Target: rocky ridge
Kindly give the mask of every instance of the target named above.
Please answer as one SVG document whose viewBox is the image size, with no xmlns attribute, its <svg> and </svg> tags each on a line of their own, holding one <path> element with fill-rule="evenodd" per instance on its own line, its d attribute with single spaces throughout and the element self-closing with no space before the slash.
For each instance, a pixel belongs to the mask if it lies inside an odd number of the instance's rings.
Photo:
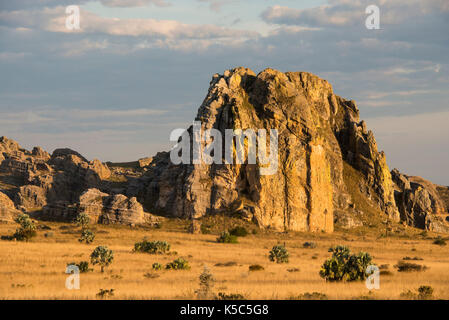
<svg viewBox="0 0 449 320">
<path fill-rule="evenodd" d="M 139 224 L 156 220 L 149 212 L 165 216 L 197 220 L 207 215 L 228 214 L 256 223 L 262 228 L 284 231 L 332 232 L 335 227 L 350 228 L 361 226 L 374 217 L 438 232 L 448 232 L 447 208 L 441 197 L 441 188 L 421 178 L 407 176 L 388 168 L 385 154 L 379 151 L 373 134 L 359 117 L 359 111 L 355 102 L 335 95 L 331 85 L 325 80 L 306 72 L 280 72 L 269 68 L 257 74 L 246 68 L 237 68 L 213 76 L 207 95 L 199 109 L 195 120 L 200 121 L 202 132 L 212 128 L 220 131 L 224 138 L 226 129 L 278 129 L 278 170 L 272 175 L 260 175 L 261 163 L 249 164 L 247 153 L 242 164 L 172 164 L 169 152 L 161 152 L 153 157 L 143 158 L 131 164 L 104 164 L 97 160 L 89 161 L 75 151 L 68 149 L 57 149 L 51 155 L 37 146 L 30 152 L 21 148 L 16 141 L 0 137 L 0 181 L 11 182 L 11 187 L 0 189 L 8 199 L 0 200 L 12 210 L 9 200 L 13 200 L 13 210 L 29 211 L 50 219 L 69 220 L 80 212 L 87 212 L 99 223 Z M 206 147 L 210 141 L 202 141 L 202 147 Z M 194 130 L 190 127 L 188 131 L 191 138 Z"/>
</svg>

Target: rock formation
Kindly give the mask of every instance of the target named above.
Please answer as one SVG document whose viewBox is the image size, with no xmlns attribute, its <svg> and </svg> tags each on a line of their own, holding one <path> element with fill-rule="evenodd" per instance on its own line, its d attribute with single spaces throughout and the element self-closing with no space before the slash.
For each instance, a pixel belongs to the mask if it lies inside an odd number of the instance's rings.
<svg viewBox="0 0 449 320">
<path fill-rule="evenodd" d="M 178 142 L 189 141 L 188 148 L 179 155 L 191 162 L 178 164 L 173 163 L 170 152 L 161 152 L 153 157 L 143 158 L 135 162 L 106 165 L 97 160 L 89 161 L 77 152 L 70 149 L 57 149 L 51 155 L 37 146 L 30 152 L 21 148 L 17 142 L 4 137 L 0 138 L 0 193 L 0 199 L 9 210 L 19 209 L 48 219 L 71 220 L 81 212 L 87 212 L 97 223 L 124 224 L 130 225 L 157 221 L 147 211 L 166 216 L 192 219 L 194 224 L 206 215 L 223 214 L 233 215 L 258 224 L 262 228 L 286 231 L 332 232 L 335 226 L 342 228 L 355 228 L 374 220 L 402 221 L 411 226 L 439 232 L 449 232 L 446 206 L 442 198 L 449 199 L 449 189 L 435 186 L 422 178 L 407 176 L 388 168 L 385 154 L 379 151 L 373 134 L 359 118 L 359 111 L 354 101 L 344 99 L 334 94 L 332 87 L 327 81 L 306 72 L 280 72 L 269 68 L 257 75 L 247 68 L 237 68 L 213 76 L 207 95 L 199 109 L 194 124 L 182 136 Z M 230 146 L 235 163 L 217 161 L 207 164 L 198 160 L 193 151 L 197 149 L 208 150 L 210 157 L 216 160 L 227 160 L 226 155 L 229 145 L 218 143 L 221 137 L 224 141 L 228 129 L 247 134 L 243 139 L 236 138 Z M 267 154 L 276 165 L 270 174 L 264 174 L 269 168 L 263 158 L 251 159 L 248 150 L 255 146 L 258 150 L 267 144 Z M 204 133 L 214 129 L 218 136 L 203 136 L 197 146 L 195 138 L 197 134 L 195 125 Z M 248 130 L 266 129 L 267 136 L 253 140 Z M 273 128 L 277 133 L 276 139 L 271 140 L 270 132 Z M 236 157 L 243 148 L 243 157 L 235 164 Z M 277 144 L 277 151 L 271 148 Z M 193 231 L 200 229 L 198 224 Z"/>
<path fill-rule="evenodd" d="M 218 129 L 224 138 L 226 129 L 278 129 L 279 169 L 272 175 L 260 175 L 259 165 L 244 163 L 239 165 L 213 164 L 175 165 L 171 163 L 168 153 L 160 153 L 152 160 L 154 164 L 143 179 L 144 188 L 140 191 L 139 198 L 151 210 L 168 215 L 195 219 L 208 214 L 240 212 L 244 216 L 257 222 L 261 227 L 284 230 L 332 232 L 334 227 L 334 211 L 338 209 L 345 210 L 351 206 L 352 198 L 343 178 L 343 165 L 345 161 L 363 173 L 367 201 L 372 201 L 394 221 L 399 221 L 399 213 L 395 204 L 393 184 L 384 154 L 379 152 L 373 135 L 359 119 L 359 112 L 354 101 L 345 100 L 334 94 L 331 85 L 326 81 L 306 72 L 284 73 L 269 68 L 256 76 L 250 69 L 238 68 L 213 77 L 207 96 L 199 109 L 196 120 L 201 122 L 203 132 L 211 128 Z"/>
</svg>

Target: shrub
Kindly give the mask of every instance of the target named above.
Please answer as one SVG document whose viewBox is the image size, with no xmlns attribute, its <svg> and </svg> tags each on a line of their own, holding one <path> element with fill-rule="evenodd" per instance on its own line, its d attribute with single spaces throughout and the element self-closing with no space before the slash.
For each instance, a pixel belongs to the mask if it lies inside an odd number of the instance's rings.
<svg viewBox="0 0 449 320">
<path fill-rule="evenodd" d="M 365 280 L 367 276 L 366 272 L 366 268 L 371 264 L 372 258 L 368 253 L 361 252 L 357 255 L 351 254 L 349 248 L 345 246 L 337 246 L 329 249 L 329 252 L 332 252 L 332 257 L 324 262 L 320 271 L 320 276 L 328 281 L 350 281 Z"/>
<path fill-rule="evenodd" d="M 217 237 L 217 242 L 220 243 L 238 243 L 237 237 L 235 235 L 231 235 L 229 232 L 222 232 L 218 238 Z"/>
<path fill-rule="evenodd" d="M 235 236 L 240 237 L 244 237 L 248 235 L 249 234 L 246 228 L 245 228 L 241 226 L 238 226 L 230 230 L 229 234 Z"/>
<path fill-rule="evenodd" d="M 108 289 L 110 290 L 104 289 L 100 289 L 100 290 L 97 294 L 96 296 L 99 298 L 102 298 L 114 296 L 114 289 Z"/>
<path fill-rule="evenodd" d="M 312 249 L 317 247 L 316 243 L 314 242 L 307 242 L 303 243 L 303 248 L 307 248 Z"/>
<path fill-rule="evenodd" d="M 243 295 L 239 294 L 228 294 L 221 292 L 218 294 L 217 300 L 245 300 L 245 297 Z"/>
<path fill-rule="evenodd" d="M 303 294 L 301 294 L 298 296 L 293 296 L 288 299 L 290 300 L 328 300 L 328 298 L 325 294 L 317 292 L 313 292 L 311 293 L 307 292 Z"/>
<path fill-rule="evenodd" d="M 418 298 L 422 300 L 427 300 L 432 298 L 433 296 L 434 289 L 430 286 L 420 286 L 418 289 Z"/>
<path fill-rule="evenodd" d="M 169 243 L 165 241 L 149 241 L 145 239 L 141 242 L 135 243 L 134 250 L 136 252 L 140 252 L 152 254 L 165 254 L 169 252 L 170 248 L 171 247 Z"/>
<path fill-rule="evenodd" d="M 300 269 L 298 268 L 290 268 L 292 269 L 287 269 L 287 271 L 292 273 L 293 272 L 300 272 Z"/>
<path fill-rule="evenodd" d="M 200 274 L 199 279 L 199 289 L 195 292 L 199 300 L 200 299 L 208 299 L 214 296 L 213 295 L 212 289 L 214 285 L 215 280 L 212 274 L 208 268 L 204 266 L 204 271 Z"/>
<path fill-rule="evenodd" d="M 145 274 L 144 275 L 145 278 L 152 279 L 159 278 L 160 276 L 159 274 L 147 273 Z"/>
<path fill-rule="evenodd" d="M 438 236 L 433 242 L 433 244 L 443 246 L 447 245 L 446 244 L 446 240 L 444 239 L 440 236 Z"/>
<path fill-rule="evenodd" d="M 109 247 L 106 246 L 99 246 L 95 248 L 90 257 L 91 257 L 91 261 L 92 265 L 99 264 L 101 268 L 101 272 L 104 272 L 104 268 L 110 265 L 112 262 L 114 258 L 113 251 L 107 248 Z"/>
<path fill-rule="evenodd" d="M 36 236 L 36 226 L 29 216 L 29 215 L 25 214 L 21 213 L 23 214 L 20 214 L 16 217 L 15 222 L 19 224 L 20 226 L 16 231 L 12 237 L 16 239 L 18 241 L 27 241 L 31 239 L 32 237 Z"/>
<path fill-rule="evenodd" d="M 74 219 L 75 224 L 83 229 L 87 228 L 90 223 L 90 218 L 88 214 L 84 212 L 82 212 Z"/>
<path fill-rule="evenodd" d="M 398 269 L 398 272 L 418 272 L 427 270 L 427 268 L 426 266 L 413 263 L 403 262 L 405 261 L 399 261 L 397 265 L 394 266 Z"/>
<path fill-rule="evenodd" d="M 89 269 L 89 262 L 85 261 L 82 261 L 78 264 L 77 264 L 74 262 L 67 264 L 67 266 L 72 265 L 77 266 L 80 272 L 81 273 L 85 273 L 93 270 L 91 269 Z"/>
<path fill-rule="evenodd" d="M 404 261 L 408 261 L 413 260 L 417 261 L 420 260 L 424 260 L 423 258 L 417 257 L 409 257 L 407 256 L 403 258 Z"/>
<path fill-rule="evenodd" d="M 162 264 L 156 262 L 155 264 L 154 262 L 152 266 L 153 270 L 162 270 L 163 266 Z"/>
<path fill-rule="evenodd" d="M 79 242 L 86 242 L 84 243 L 88 244 L 93 242 L 95 238 L 95 234 L 90 230 L 86 229 L 84 229 L 81 234 L 80 239 L 79 237 Z"/>
<path fill-rule="evenodd" d="M 269 253 L 269 257 L 270 261 L 278 263 L 288 263 L 289 259 L 289 254 L 285 246 L 281 245 L 275 245 Z"/>
<path fill-rule="evenodd" d="M 251 265 L 249 266 L 249 270 L 250 272 L 255 271 L 263 271 L 264 269 L 264 267 L 260 265 L 256 264 L 255 265 Z"/>
<path fill-rule="evenodd" d="M 190 268 L 189 262 L 182 258 L 178 258 L 172 262 L 168 263 L 165 268 L 165 269 L 170 270 L 189 270 Z"/>
<path fill-rule="evenodd" d="M 219 263 L 215 264 L 215 266 L 220 267 L 230 267 L 239 265 L 237 263 L 233 261 L 228 261 L 230 262 L 223 263 Z"/>
</svg>

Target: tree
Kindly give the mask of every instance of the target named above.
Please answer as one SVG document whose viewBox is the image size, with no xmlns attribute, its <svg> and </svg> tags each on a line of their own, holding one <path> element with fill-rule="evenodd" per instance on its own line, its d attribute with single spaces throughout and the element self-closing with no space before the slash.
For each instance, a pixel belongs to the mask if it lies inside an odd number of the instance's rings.
<svg viewBox="0 0 449 320">
<path fill-rule="evenodd" d="M 90 223 L 90 218 L 88 214 L 84 212 L 82 212 L 76 217 L 75 222 L 75 224 L 80 227 L 84 230 L 87 228 Z"/>
<path fill-rule="evenodd" d="M 81 234 L 81 236 L 79 240 L 79 242 L 85 242 L 87 244 L 92 243 L 94 241 L 95 235 L 91 230 L 85 229 L 84 229 Z"/>
<path fill-rule="evenodd" d="M 18 228 L 13 236 L 16 239 L 20 241 L 24 241 L 22 240 L 28 241 L 28 240 L 36 235 L 36 226 L 29 216 L 29 215 L 25 214 L 21 213 L 23 214 L 19 214 L 15 220 L 15 222 L 19 224 L 21 228 Z"/>
<path fill-rule="evenodd" d="M 104 268 L 110 265 L 112 262 L 114 258 L 113 251 L 111 250 L 106 246 L 99 246 L 95 248 L 90 257 L 91 259 L 91 263 L 94 265 L 99 264 L 101 268 L 101 272 L 104 272 Z"/>
</svg>

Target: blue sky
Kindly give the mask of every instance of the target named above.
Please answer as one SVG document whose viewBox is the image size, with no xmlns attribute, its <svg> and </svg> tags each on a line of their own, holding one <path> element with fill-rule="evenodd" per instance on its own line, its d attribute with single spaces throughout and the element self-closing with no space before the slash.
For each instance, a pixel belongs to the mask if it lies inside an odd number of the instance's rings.
<svg viewBox="0 0 449 320">
<path fill-rule="evenodd" d="M 72 147 L 91 159 L 119 161 L 131 161 L 169 148 L 168 134 L 175 128 L 189 126 L 206 94 L 212 74 L 237 66 L 246 66 L 258 72 L 269 66 L 284 71 L 310 71 L 330 81 L 337 95 L 357 101 L 363 118 L 374 132 L 380 148 L 386 152 L 389 165 L 411 175 L 420 175 L 441 184 L 449 185 L 449 125 L 449 2 L 445 0 L 331 0 L 327 1 L 217 0 L 102 0 L 96 1 L 74 0 L 18 0 L 0 2 L 0 134 L 16 139 L 25 147 L 40 145 L 50 151 L 58 147 Z M 68 31 L 65 27 L 65 6 L 75 4 L 81 7 L 81 31 Z M 374 3 L 380 7 L 381 30 L 365 29 L 365 7 Z"/>
</svg>

